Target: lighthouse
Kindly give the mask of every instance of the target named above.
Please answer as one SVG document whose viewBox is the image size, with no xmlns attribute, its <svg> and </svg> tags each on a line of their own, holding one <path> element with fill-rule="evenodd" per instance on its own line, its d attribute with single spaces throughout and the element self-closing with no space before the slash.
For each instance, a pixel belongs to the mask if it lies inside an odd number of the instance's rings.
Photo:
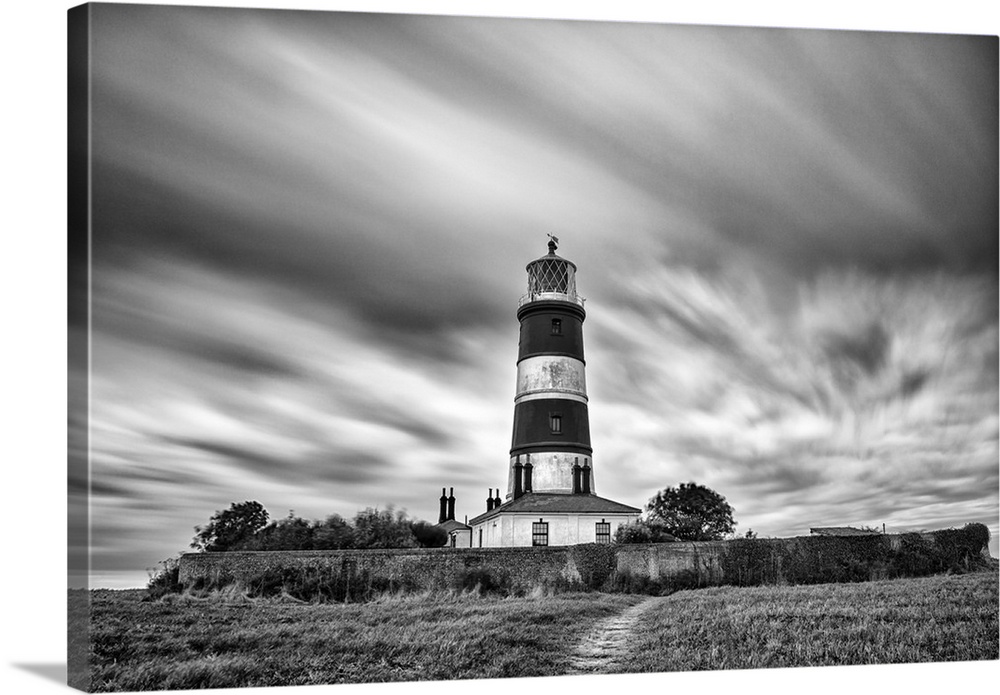
<svg viewBox="0 0 1000 695">
<path fill-rule="evenodd" d="M 572 493 L 595 493 L 585 373 L 583 326 L 586 315 L 583 298 L 576 292 L 576 265 L 556 254 L 557 238 L 551 237 L 548 243 L 548 254 L 527 264 L 528 292 L 520 298 L 517 315 L 520 326 L 512 442 L 508 475 L 507 500 L 515 499 L 527 492 Z"/>
<path fill-rule="evenodd" d="M 546 546 L 585 543 L 610 543 L 618 526 L 638 518 L 640 509 L 598 496 L 590 431 L 583 332 L 586 315 L 583 298 L 576 290 L 577 265 L 557 254 L 558 239 L 549 234 L 548 253 L 526 264 L 527 290 L 518 303 L 516 312 L 519 328 L 512 438 L 507 467 L 507 487 L 504 499 L 489 495 L 485 513 L 469 520 L 472 547 Z"/>
</svg>

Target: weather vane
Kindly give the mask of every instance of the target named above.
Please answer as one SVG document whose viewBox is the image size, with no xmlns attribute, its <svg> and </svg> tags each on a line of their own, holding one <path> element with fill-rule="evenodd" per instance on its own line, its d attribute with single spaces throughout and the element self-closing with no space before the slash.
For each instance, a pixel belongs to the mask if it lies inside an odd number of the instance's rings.
<svg viewBox="0 0 1000 695">
<path fill-rule="evenodd" d="M 549 236 L 550 241 L 549 243 L 552 251 L 554 251 L 557 246 L 559 242 L 559 238 L 550 233 L 547 233 L 548 238 Z"/>
</svg>

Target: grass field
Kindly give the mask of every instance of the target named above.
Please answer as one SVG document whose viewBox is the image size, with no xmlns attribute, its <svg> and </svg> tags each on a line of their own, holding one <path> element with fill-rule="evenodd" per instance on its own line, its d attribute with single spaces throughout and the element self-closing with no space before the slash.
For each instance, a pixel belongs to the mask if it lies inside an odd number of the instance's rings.
<svg viewBox="0 0 1000 695">
<path fill-rule="evenodd" d="M 172 595 L 158 601 L 143 601 L 144 591 L 93 591 L 92 649 L 93 689 L 108 691 L 555 675 L 566 672 L 568 653 L 596 623 L 646 599 L 642 596 L 585 593 L 509 598 L 447 593 L 386 597 L 367 604 L 312 604 L 223 594 L 206 599 Z M 742 588 L 711 588 L 676 593 L 643 614 L 615 671 L 625 672 L 998 659 L 998 576 L 986 573 L 853 584 Z"/>
<path fill-rule="evenodd" d="M 636 603 L 644 597 L 624 595 L 568 594 L 542 598 L 499 598 L 453 593 L 400 595 L 362 604 L 305 604 L 268 599 L 180 599 L 142 602 L 143 592 L 96 591 L 92 597 L 93 689 L 103 691 L 314 684 L 552 675 L 559 672 L 566 652 L 566 637 Z"/>
<path fill-rule="evenodd" d="M 993 572 L 857 583 L 780 587 L 716 588 L 678 592 L 644 615 L 644 627 L 633 636 L 629 650 L 615 671 L 634 672 L 901 663 L 998 659 L 998 576 Z"/>
</svg>

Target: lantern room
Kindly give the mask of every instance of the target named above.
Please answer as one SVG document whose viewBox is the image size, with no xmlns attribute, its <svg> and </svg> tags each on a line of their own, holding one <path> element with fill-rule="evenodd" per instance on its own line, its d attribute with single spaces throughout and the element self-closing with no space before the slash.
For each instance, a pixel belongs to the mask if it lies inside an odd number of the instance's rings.
<svg viewBox="0 0 1000 695">
<path fill-rule="evenodd" d="M 549 254 L 527 264 L 528 292 L 520 298 L 519 306 L 535 301 L 544 300 L 568 301 L 582 307 L 585 300 L 576 292 L 576 267 L 574 263 L 555 254 L 558 240 L 550 235 L 548 246 Z"/>
</svg>

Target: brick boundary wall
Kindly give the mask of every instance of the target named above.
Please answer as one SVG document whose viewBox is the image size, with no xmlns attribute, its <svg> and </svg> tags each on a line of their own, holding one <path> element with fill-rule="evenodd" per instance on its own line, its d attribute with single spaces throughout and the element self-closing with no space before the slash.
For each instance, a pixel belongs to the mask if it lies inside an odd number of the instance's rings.
<svg viewBox="0 0 1000 695">
<path fill-rule="evenodd" d="M 538 587 L 567 587 L 637 591 L 659 591 L 701 586 L 860 581 L 906 576 L 918 576 L 956 569 L 968 569 L 989 552 L 949 530 L 934 533 L 840 537 L 811 536 L 775 539 L 737 539 L 724 541 L 621 545 L 583 545 L 541 548 L 411 549 L 304 551 L 243 551 L 185 554 L 180 558 L 179 581 L 185 588 L 218 587 L 234 584 L 250 587 L 263 576 L 333 576 L 388 588 L 422 589 L 459 588 L 480 577 L 513 592 L 526 592 Z"/>
</svg>

